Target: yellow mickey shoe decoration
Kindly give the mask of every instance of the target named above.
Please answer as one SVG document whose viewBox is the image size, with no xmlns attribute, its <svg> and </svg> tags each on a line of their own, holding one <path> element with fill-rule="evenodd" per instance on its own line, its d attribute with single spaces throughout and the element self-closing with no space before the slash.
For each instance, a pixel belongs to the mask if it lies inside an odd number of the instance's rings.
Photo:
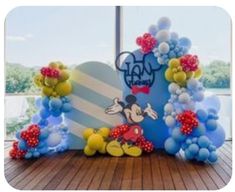
<svg viewBox="0 0 235 192">
<path fill-rule="evenodd" d="M 116 141 L 118 140 L 112 140 L 114 141 L 110 141 L 107 145 L 106 147 L 107 153 L 111 155 L 112 156 L 119 157 L 124 155 L 124 152 L 121 146 L 120 142 Z"/>
<path fill-rule="evenodd" d="M 133 146 L 126 143 L 122 145 L 122 148 L 125 154 L 126 154 L 133 157 L 137 157 L 141 155 L 142 153 L 142 149 L 137 146 Z"/>
</svg>

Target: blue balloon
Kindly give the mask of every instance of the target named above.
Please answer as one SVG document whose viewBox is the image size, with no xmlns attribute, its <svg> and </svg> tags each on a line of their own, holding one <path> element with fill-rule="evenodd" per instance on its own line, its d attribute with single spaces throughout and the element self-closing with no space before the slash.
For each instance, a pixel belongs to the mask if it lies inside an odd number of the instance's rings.
<svg viewBox="0 0 235 192">
<path fill-rule="evenodd" d="M 48 153 L 49 150 L 47 146 L 43 147 L 37 149 L 39 153 L 43 155 L 44 154 Z"/>
<path fill-rule="evenodd" d="M 48 109 L 49 108 L 49 104 L 50 98 L 46 96 L 42 98 L 42 105 L 46 108 Z"/>
<path fill-rule="evenodd" d="M 199 121 L 204 122 L 206 121 L 208 117 L 208 113 L 204 110 L 203 109 L 199 109 L 199 111 L 198 109 L 196 113 L 199 120 Z"/>
<path fill-rule="evenodd" d="M 62 123 L 63 119 L 61 116 L 57 117 L 50 116 L 48 119 L 49 124 L 53 125 L 57 125 Z"/>
<path fill-rule="evenodd" d="M 157 27 L 155 26 L 157 25 L 152 25 L 148 28 L 150 29 L 148 30 L 151 35 L 155 36 L 158 31 Z"/>
<path fill-rule="evenodd" d="M 22 133 L 19 131 L 17 131 L 15 136 L 17 139 L 21 139 L 20 134 Z"/>
<path fill-rule="evenodd" d="M 40 118 L 39 114 L 36 114 L 32 116 L 31 121 L 33 124 L 36 124 L 40 121 L 41 117 Z"/>
<path fill-rule="evenodd" d="M 199 127 L 194 128 L 191 134 L 193 136 L 198 137 L 205 134 L 206 130 L 205 126 L 201 123 L 197 126 Z"/>
<path fill-rule="evenodd" d="M 219 112 L 221 106 L 220 105 L 220 101 L 218 97 L 214 95 L 207 97 L 202 101 L 202 105 L 207 109 L 212 108 L 210 109 L 214 109 L 216 112 Z"/>
<path fill-rule="evenodd" d="M 61 111 L 65 113 L 70 112 L 72 109 L 72 105 L 69 103 L 64 103 L 62 106 Z"/>
<path fill-rule="evenodd" d="M 59 110 L 61 107 L 63 103 L 62 102 L 59 98 L 53 98 L 49 101 L 49 105 L 52 110 Z"/>
<path fill-rule="evenodd" d="M 198 142 L 198 138 L 197 137 L 193 137 L 195 138 L 192 138 L 192 143 L 197 143 Z"/>
<path fill-rule="evenodd" d="M 51 115 L 55 117 L 59 117 L 61 115 L 62 111 L 59 109 L 55 110 L 51 110 Z"/>
<path fill-rule="evenodd" d="M 158 29 L 163 30 L 164 29 L 168 30 L 170 28 L 171 24 L 171 23 L 170 19 L 166 17 L 163 17 L 159 19 L 157 23 Z"/>
<path fill-rule="evenodd" d="M 214 131 L 207 131 L 205 135 L 209 138 L 212 143 L 212 144 L 216 146 L 216 148 L 218 148 L 222 146 L 225 140 L 225 134 L 224 130 L 220 124 L 218 124 L 217 127 L 218 128 Z"/>
<path fill-rule="evenodd" d="M 174 128 L 172 132 L 172 137 L 175 141 L 180 142 L 184 141 L 186 138 L 187 137 L 183 134 L 182 133 L 179 128 Z"/>
<path fill-rule="evenodd" d="M 27 152 L 25 155 L 25 159 L 29 159 L 32 158 L 32 153 L 31 152 Z"/>
<path fill-rule="evenodd" d="M 208 129 L 206 130 L 213 131 L 217 128 L 217 121 L 213 119 L 208 119 L 206 123 L 206 127 Z"/>
<path fill-rule="evenodd" d="M 43 128 L 47 126 L 48 124 L 48 120 L 46 119 L 41 119 L 39 123 L 37 124 L 41 127 L 39 128 Z"/>
<path fill-rule="evenodd" d="M 208 158 L 209 162 L 213 163 L 217 161 L 218 157 L 215 151 L 211 152 Z"/>
<path fill-rule="evenodd" d="M 216 145 L 215 147 L 212 143 L 210 146 L 209 144 L 208 150 L 211 152 L 216 150 Z"/>
<path fill-rule="evenodd" d="M 184 37 L 183 37 L 179 39 L 179 45 L 186 48 L 186 49 L 190 49 L 191 47 L 191 42 L 188 38 Z"/>
<path fill-rule="evenodd" d="M 201 148 L 198 153 L 198 160 L 201 161 L 206 161 L 208 158 L 210 154 L 209 150 L 206 148 Z"/>
<path fill-rule="evenodd" d="M 210 141 L 207 136 L 203 135 L 204 136 L 200 136 L 198 139 L 198 145 L 202 148 L 206 148 L 210 145 Z"/>
<path fill-rule="evenodd" d="M 41 107 L 42 103 L 42 101 L 40 97 L 36 99 L 35 102 L 35 106 L 39 109 Z"/>
<path fill-rule="evenodd" d="M 21 139 L 22 140 L 19 140 L 18 146 L 20 150 L 27 150 L 27 145 L 25 141 Z"/>
<path fill-rule="evenodd" d="M 180 148 L 180 144 L 177 142 L 172 138 L 168 138 L 165 142 L 164 145 L 166 152 L 173 155 L 177 153 L 178 151 L 179 153 Z"/>
<path fill-rule="evenodd" d="M 34 151 L 33 153 L 33 157 L 36 158 L 37 158 L 41 155 L 40 154 L 38 151 Z"/>
<path fill-rule="evenodd" d="M 194 144 L 189 145 L 188 149 L 189 151 L 192 155 L 196 155 L 197 154 L 199 150 L 199 146 L 197 144 L 193 143 Z"/>
<path fill-rule="evenodd" d="M 190 149 L 186 149 L 185 152 L 185 157 L 187 160 L 191 160 L 195 157 L 194 156 L 189 150 Z"/>
<path fill-rule="evenodd" d="M 42 119 L 47 119 L 51 114 L 49 110 L 45 108 L 42 108 L 40 112 L 40 115 Z"/>
<path fill-rule="evenodd" d="M 44 128 L 46 129 L 41 129 L 40 133 L 39 138 L 40 141 L 46 139 L 48 137 L 49 133 L 48 129 Z"/>
<path fill-rule="evenodd" d="M 185 142 L 187 142 L 185 143 L 189 145 L 192 144 L 192 139 L 188 138 L 187 138 Z"/>
<path fill-rule="evenodd" d="M 182 143 L 181 147 L 184 151 L 185 150 L 188 148 L 188 143 L 187 145 L 184 141 L 184 143 Z"/>
<path fill-rule="evenodd" d="M 204 98 L 204 93 L 202 91 L 198 91 L 193 94 L 193 98 L 194 100 L 199 102 L 203 100 Z"/>
</svg>

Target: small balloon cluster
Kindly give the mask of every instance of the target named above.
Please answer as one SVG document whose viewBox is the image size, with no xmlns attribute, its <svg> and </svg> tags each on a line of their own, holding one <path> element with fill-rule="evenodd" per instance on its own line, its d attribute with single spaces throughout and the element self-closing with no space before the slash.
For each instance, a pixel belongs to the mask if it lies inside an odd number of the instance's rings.
<svg viewBox="0 0 235 192">
<path fill-rule="evenodd" d="M 142 37 L 140 36 L 139 38 L 138 36 L 136 40 L 137 46 L 138 44 L 141 48 L 142 53 L 146 54 L 152 51 L 155 46 L 156 46 L 157 42 L 155 38 L 149 33 L 145 33 Z"/>
<path fill-rule="evenodd" d="M 224 130 L 218 123 L 219 99 L 215 96 L 205 98 L 203 85 L 199 80 L 202 75 L 202 71 L 200 67 L 200 63 L 197 55 L 190 54 L 191 40 L 185 37 L 180 37 L 176 32 L 170 32 L 171 22 L 169 18 L 163 17 L 158 20 L 157 24 L 149 27 L 148 37 L 155 38 L 156 42 L 155 47 L 151 49 L 159 64 L 167 65 L 165 76 L 166 80 L 170 82 L 168 89 L 170 93 L 170 97 L 164 108 L 164 121 L 169 128 L 170 136 L 165 142 L 165 150 L 170 154 L 176 154 L 180 149 L 184 150 L 186 159 L 196 159 L 199 161 L 208 161 L 213 163 L 217 160 L 216 149 L 220 147 L 223 143 L 225 138 Z M 137 38 L 138 42 L 142 39 Z M 148 53 L 150 48 L 149 46 Z"/>
<path fill-rule="evenodd" d="M 62 152 L 68 149 L 68 143 L 67 145 L 68 135 L 68 129 L 64 121 L 63 113 L 67 113 L 71 111 L 72 107 L 69 97 L 67 97 L 72 91 L 71 83 L 69 81 L 69 74 L 66 69 L 66 66 L 59 62 L 50 63 L 48 67 L 44 67 L 40 70 L 40 74 L 36 75 L 34 79 L 35 84 L 42 90 L 42 97 L 36 99 L 35 104 L 38 112 L 32 116 L 31 120 L 31 124 L 22 129 L 16 133 L 16 138 L 19 140 L 13 144 L 13 148 L 10 152 L 10 156 L 15 159 L 23 158 L 28 159 L 33 158 L 37 158 L 41 156 L 50 152 Z"/>
<path fill-rule="evenodd" d="M 200 78 L 202 75 L 202 71 L 199 67 L 198 65 L 199 61 L 197 60 L 197 56 L 189 55 L 185 55 L 179 58 L 173 58 L 169 60 L 168 66 L 169 66 L 165 72 L 165 79 L 171 82 L 175 82 L 180 85 L 183 86 L 185 86 L 187 81 L 191 78 L 193 78 L 200 79 Z"/>
</svg>

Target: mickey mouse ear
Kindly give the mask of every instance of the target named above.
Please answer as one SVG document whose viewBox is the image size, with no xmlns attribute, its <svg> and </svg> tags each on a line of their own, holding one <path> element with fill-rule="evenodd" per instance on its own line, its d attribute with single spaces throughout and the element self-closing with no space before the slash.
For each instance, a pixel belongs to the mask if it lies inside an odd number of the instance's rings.
<svg viewBox="0 0 235 192">
<path fill-rule="evenodd" d="M 127 70 L 127 66 L 123 63 L 125 60 L 125 63 L 135 63 L 135 56 L 132 52 L 124 51 L 126 52 L 121 52 L 116 58 L 115 63 L 116 69 L 120 70 L 118 71 L 123 71 Z"/>
<path fill-rule="evenodd" d="M 136 103 L 137 100 L 135 96 L 133 95 L 127 95 L 125 99 L 127 103 Z"/>
</svg>

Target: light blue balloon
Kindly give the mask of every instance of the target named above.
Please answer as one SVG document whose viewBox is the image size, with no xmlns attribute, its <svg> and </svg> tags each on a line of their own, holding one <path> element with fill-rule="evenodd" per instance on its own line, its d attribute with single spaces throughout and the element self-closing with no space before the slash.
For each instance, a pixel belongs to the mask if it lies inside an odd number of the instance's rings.
<svg viewBox="0 0 235 192">
<path fill-rule="evenodd" d="M 46 129 L 41 129 L 40 133 L 39 138 L 40 141 L 46 139 L 48 137 L 49 133 L 48 129 L 44 128 Z"/>
<path fill-rule="evenodd" d="M 19 140 L 18 146 L 20 150 L 27 150 L 27 145 L 25 141 L 21 139 L 22 140 Z"/>
<path fill-rule="evenodd" d="M 196 137 L 192 138 L 192 143 L 197 143 L 198 139 L 199 138 Z"/>
<path fill-rule="evenodd" d="M 61 111 L 65 113 L 70 112 L 72 109 L 72 105 L 69 103 L 64 103 L 62 106 Z"/>
<path fill-rule="evenodd" d="M 38 148 L 38 152 L 43 155 L 47 153 L 48 153 L 49 150 L 47 146 L 40 148 Z"/>
<path fill-rule="evenodd" d="M 32 153 L 31 152 L 27 152 L 25 155 L 25 159 L 29 159 L 32 158 Z"/>
<path fill-rule="evenodd" d="M 42 108 L 40 112 L 40 117 L 43 119 L 47 119 L 51 114 L 49 110 L 45 108 Z"/>
<path fill-rule="evenodd" d="M 186 49 L 190 49 L 191 47 L 191 42 L 188 38 L 184 37 L 183 37 L 179 39 L 179 46 L 185 47 Z"/>
<path fill-rule="evenodd" d="M 40 118 L 39 114 L 36 114 L 32 116 L 31 121 L 33 124 L 36 124 L 40 121 L 41 117 Z"/>
<path fill-rule="evenodd" d="M 212 143 L 212 144 L 216 146 L 216 148 L 218 148 L 222 146 L 225 140 L 225 134 L 224 130 L 220 124 L 218 124 L 217 127 L 218 128 L 214 131 L 206 131 L 206 134 L 205 135 L 209 138 Z"/>
<path fill-rule="evenodd" d="M 171 32 L 170 36 L 171 38 L 171 40 L 178 40 L 178 34 L 175 32 Z"/>
<path fill-rule="evenodd" d="M 210 141 L 207 136 L 203 135 L 204 136 L 200 136 L 198 139 L 198 145 L 202 148 L 206 148 L 210 145 Z"/>
<path fill-rule="evenodd" d="M 208 158 L 209 162 L 214 163 L 217 161 L 218 157 L 215 151 L 211 152 Z"/>
<path fill-rule="evenodd" d="M 212 131 L 216 130 L 217 126 L 217 121 L 213 119 L 208 119 L 206 123 L 206 126 L 207 130 Z"/>
<path fill-rule="evenodd" d="M 49 104 L 50 98 L 46 96 L 42 98 L 42 105 L 46 108 L 48 109 L 49 108 Z"/>
<path fill-rule="evenodd" d="M 180 144 L 174 140 L 174 139 L 170 137 L 171 138 L 169 138 L 165 141 L 164 145 L 166 152 L 173 155 L 177 153 L 178 151 L 179 153 L 180 148 Z"/>
<path fill-rule="evenodd" d="M 48 119 L 49 124 L 52 125 L 58 125 L 62 123 L 63 119 L 61 116 L 57 117 L 50 116 Z"/>
<path fill-rule="evenodd" d="M 192 139 L 188 138 L 187 138 L 185 142 L 187 142 L 185 143 L 189 145 L 192 144 Z"/>
<path fill-rule="evenodd" d="M 54 111 L 55 110 L 59 110 L 62 106 L 63 103 L 62 103 L 61 99 L 57 98 L 52 98 L 49 102 L 49 107 Z"/>
<path fill-rule="evenodd" d="M 170 19 L 166 17 L 163 17 L 159 19 L 157 23 L 157 25 L 160 30 L 166 29 L 167 30 L 170 28 L 171 24 L 171 20 Z"/>
<path fill-rule="evenodd" d="M 51 110 L 51 115 L 55 117 L 59 117 L 61 115 L 62 111 L 59 109 L 55 109 L 57 110 Z"/>
<path fill-rule="evenodd" d="M 199 127 L 194 128 L 191 134 L 193 136 L 198 137 L 205 134 L 206 130 L 205 126 L 201 123 L 197 126 Z"/>
<path fill-rule="evenodd" d="M 206 161 L 208 158 L 210 154 L 209 150 L 206 148 L 201 148 L 198 153 L 198 160 L 201 161 Z"/>
<path fill-rule="evenodd" d="M 155 36 L 158 31 L 157 26 L 155 25 L 151 25 L 148 30 L 151 35 Z"/>
<path fill-rule="evenodd" d="M 220 101 L 218 97 L 214 95 L 207 97 L 202 101 L 202 105 L 207 109 L 211 108 L 212 109 L 213 109 L 218 113 L 221 107 Z"/>
<path fill-rule="evenodd" d="M 33 157 L 36 158 L 37 158 L 41 155 L 40 154 L 38 151 L 34 151 L 33 153 Z"/>
<path fill-rule="evenodd" d="M 195 91 L 197 89 L 198 85 L 199 85 L 198 80 L 197 80 L 193 78 L 192 78 L 188 80 L 187 83 L 187 88 L 193 91 Z"/>
<path fill-rule="evenodd" d="M 199 146 L 197 144 L 193 143 L 194 144 L 190 144 L 188 148 L 188 149 L 192 155 L 196 155 L 197 154 L 199 150 Z"/>
<path fill-rule="evenodd" d="M 40 97 L 36 99 L 35 102 L 35 106 L 39 109 L 41 107 L 42 103 L 42 101 Z"/>
<path fill-rule="evenodd" d="M 172 132 L 172 137 L 175 141 L 180 142 L 184 141 L 186 138 L 187 137 L 183 134 L 181 132 L 179 128 L 174 128 Z"/>
<path fill-rule="evenodd" d="M 193 94 L 193 99 L 198 102 L 202 101 L 204 98 L 204 93 L 202 91 L 198 91 Z"/>
<path fill-rule="evenodd" d="M 188 146 L 185 142 L 183 143 L 182 143 L 181 147 L 184 151 L 185 150 L 189 147 Z"/>
<path fill-rule="evenodd" d="M 208 117 L 208 113 L 204 110 L 203 109 L 199 109 L 199 111 L 198 109 L 196 113 L 199 120 L 199 121 L 204 122 L 206 121 Z"/>
<path fill-rule="evenodd" d="M 189 150 L 190 149 L 186 149 L 184 155 L 185 153 L 185 157 L 187 160 L 191 160 L 195 157 L 194 156 Z"/>
<path fill-rule="evenodd" d="M 208 150 L 211 152 L 216 150 L 216 146 L 212 144 L 210 146 L 209 144 Z"/>
</svg>

